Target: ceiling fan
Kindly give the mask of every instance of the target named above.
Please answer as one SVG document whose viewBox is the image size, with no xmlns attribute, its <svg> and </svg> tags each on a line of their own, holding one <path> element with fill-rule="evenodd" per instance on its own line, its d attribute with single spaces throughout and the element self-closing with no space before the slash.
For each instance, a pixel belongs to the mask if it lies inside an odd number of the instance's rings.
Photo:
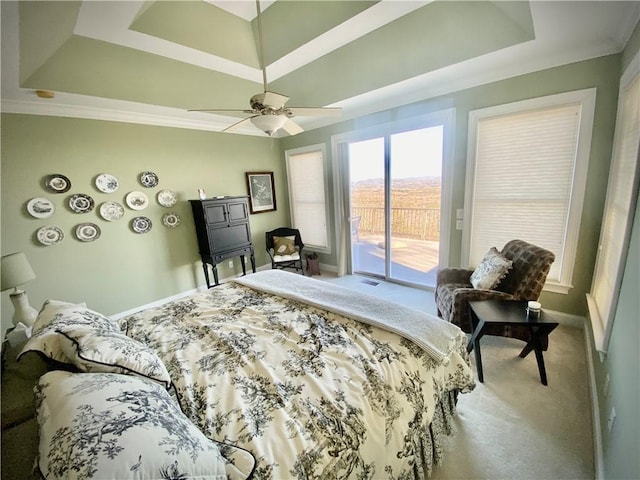
<svg viewBox="0 0 640 480">
<path fill-rule="evenodd" d="M 258 33 L 259 37 L 259 58 L 263 81 L 263 93 L 259 93 L 252 96 L 249 101 L 251 109 L 192 109 L 188 111 L 218 113 L 222 114 L 229 113 L 243 113 L 251 115 L 222 130 L 222 132 L 231 132 L 250 122 L 269 136 L 281 129 L 292 136 L 305 130 L 291 118 L 297 116 L 340 116 L 342 108 L 336 107 L 285 107 L 289 97 L 268 90 L 266 67 L 264 63 L 264 55 L 260 5 L 258 0 L 256 0 Z"/>
</svg>

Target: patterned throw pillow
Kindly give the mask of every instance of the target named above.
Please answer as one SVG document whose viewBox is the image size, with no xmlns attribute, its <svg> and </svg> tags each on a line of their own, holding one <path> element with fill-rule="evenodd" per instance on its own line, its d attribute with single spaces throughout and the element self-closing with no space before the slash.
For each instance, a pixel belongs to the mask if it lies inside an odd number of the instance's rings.
<svg viewBox="0 0 640 480">
<path fill-rule="evenodd" d="M 146 377 L 164 384 L 166 388 L 170 388 L 171 380 L 169 374 L 164 364 L 152 349 L 141 343 L 119 332 L 103 331 L 98 334 L 94 329 L 83 327 L 78 328 L 66 327 L 58 332 L 61 333 L 71 341 L 62 343 L 63 350 L 66 356 L 79 369 L 84 372 L 98 372 L 129 373 Z"/>
<path fill-rule="evenodd" d="M 296 252 L 295 243 L 295 236 L 279 237 L 275 236 L 274 239 L 274 250 L 276 255 L 290 255 Z"/>
<path fill-rule="evenodd" d="M 28 351 L 36 351 L 40 352 L 50 359 L 63 363 L 71 363 L 64 353 L 62 343 L 69 341 L 56 331 L 67 326 L 75 327 L 86 326 L 103 331 L 119 331 L 118 325 L 103 315 L 87 308 L 85 304 L 76 304 L 55 300 L 46 300 L 38 315 L 32 329 L 32 335 L 22 350 L 18 357 L 19 358 Z"/>
<path fill-rule="evenodd" d="M 35 388 L 40 436 L 38 464 L 41 474 L 48 480 L 74 478 L 92 479 L 159 478 L 186 478 L 208 480 L 229 479 L 246 479 L 252 472 L 256 461 L 251 454 L 232 445 L 220 444 L 208 439 L 181 411 L 178 405 L 160 385 L 146 379 L 110 373 L 74 373 L 54 371 L 42 376 Z"/>
<path fill-rule="evenodd" d="M 121 332 L 117 323 L 100 314 L 81 305 L 49 300 L 45 304 L 34 324 L 33 334 L 19 354 L 18 359 L 30 351 L 38 352 L 51 359 L 61 363 L 74 365 L 82 371 L 98 372 L 132 373 L 152 379 L 162 383 L 168 388 L 171 382 L 167 369 L 161 360 L 151 349 L 139 342 L 128 337 Z"/>
<path fill-rule="evenodd" d="M 479 289 L 494 289 L 506 275 L 512 267 L 512 261 L 507 259 L 494 247 L 492 247 L 472 274 L 470 280 L 474 288 Z"/>
</svg>

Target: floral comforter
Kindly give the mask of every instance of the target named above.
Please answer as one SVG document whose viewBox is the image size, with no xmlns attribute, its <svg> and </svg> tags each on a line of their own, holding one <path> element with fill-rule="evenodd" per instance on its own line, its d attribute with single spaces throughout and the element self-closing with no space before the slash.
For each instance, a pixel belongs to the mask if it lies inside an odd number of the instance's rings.
<svg viewBox="0 0 640 480">
<path fill-rule="evenodd" d="M 440 438 L 449 432 L 457 393 L 471 390 L 474 385 L 463 334 L 454 342 L 455 350 L 449 353 L 447 362 L 438 361 L 412 341 L 393 332 L 310 305 L 230 282 L 198 294 L 123 318 L 128 335 L 148 345 L 157 351 L 168 369 L 184 413 L 212 440 L 236 445 L 251 452 L 257 461 L 253 479 L 334 479 L 343 478 L 376 479 L 385 478 L 423 479 L 431 473 L 432 465 L 441 461 Z"/>
</svg>

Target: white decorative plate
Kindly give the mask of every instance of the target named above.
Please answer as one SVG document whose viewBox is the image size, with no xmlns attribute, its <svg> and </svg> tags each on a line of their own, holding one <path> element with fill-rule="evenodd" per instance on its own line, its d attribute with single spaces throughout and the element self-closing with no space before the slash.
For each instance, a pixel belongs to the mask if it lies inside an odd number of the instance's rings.
<svg viewBox="0 0 640 480">
<path fill-rule="evenodd" d="M 27 210 L 33 217 L 40 218 L 46 218 L 51 216 L 54 212 L 54 206 L 51 201 L 43 197 L 37 197 L 30 200 L 27 204 Z"/>
<path fill-rule="evenodd" d="M 83 194 L 74 194 L 69 199 L 69 205 L 72 210 L 76 213 L 87 213 L 91 211 L 94 207 L 94 200 L 89 195 Z"/>
<path fill-rule="evenodd" d="M 147 196 L 143 193 L 139 191 L 133 191 L 128 193 L 126 197 L 126 202 L 129 207 L 134 210 L 141 210 L 147 207 L 149 202 Z"/>
<path fill-rule="evenodd" d="M 172 213 L 168 213 L 163 216 L 162 221 L 164 225 L 165 226 L 169 228 L 173 228 L 177 227 L 180 223 L 180 218 L 176 213 L 170 212 Z"/>
<path fill-rule="evenodd" d="M 157 186 L 159 182 L 158 176 L 153 172 L 143 172 L 140 176 L 140 182 L 144 187 L 151 188 Z"/>
<path fill-rule="evenodd" d="M 99 227 L 95 224 L 91 223 L 83 223 L 76 226 L 75 233 L 78 240 L 85 242 L 89 242 L 95 240 L 100 237 L 101 231 Z"/>
<path fill-rule="evenodd" d="M 157 195 L 158 202 L 161 206 L 168 207 L 175 205 L 177 200 L 175 192 L 168 190 L 161 190 Z"/>
<path fill-rule="evenodd" d="M 69 179 L 65 176 L 60 174 L 53 174 L 48 176 L 45 180 L 45 185 L 48 190 L 55 193 L 64 193 L 68 191 L 71 187 L 71 183 Z"/>
<path fill-rule="evenodd" d="M 124 208 L 121 204 L 117 202 L 109 201 L 101 204 L 100 209 L 100 214 L 102 218 L 108 221 L 116 221 L 122 218 L 124 214 Z"/>
<path fill-rule="evenodd" d="M 55 226 L 44 226 L 37 230 L 36 235 L 39 242 L 44 245 L 48 246 L 53 245 L 59 243 L 63 240 L 64 236 L 63 232 L 59 227 Z"/>
<path fill-rule="evenodd" d="M 106 174 L 101 174 L 96 177 L 95 182 L 96 187 L 102 192 L 107 193 L 111 193 L 116 191 L 119 187 L 119 183 L 117 179 L 113 176 L 105 173 Z"/>
<path fill-rule="evenodd" d="M 139 216 L 132 219 L 131 224 L 132 228 L 135 232 L 140 234 L 145 233 L 151 230 L 152 226 L 152 221 L 148 218 L 143 216 Z"/>
</svg>

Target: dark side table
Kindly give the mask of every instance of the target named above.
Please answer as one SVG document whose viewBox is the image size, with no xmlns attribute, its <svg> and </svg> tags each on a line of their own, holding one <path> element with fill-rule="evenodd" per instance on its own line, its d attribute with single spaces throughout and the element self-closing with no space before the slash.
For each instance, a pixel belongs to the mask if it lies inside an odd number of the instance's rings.
<svg viewBox="0 0 640 480">
<path fill-rule="evenodd" d="M 542 310 L 536 317 L 528 317 L 527 312 L 527 301 L 512 301 L 486 300 L 484 301 L 469 301 L 470 315 L 474 329 L 467 346 L 467 352 L 475 351 L 475 357 L 479 382 L 484 382 L 481 356 L 480 341 L 489 325 L 512 326 L 520 326 L 529 327 L 531 331 L 531 338 L 519 354 L 520 358 L 525 358 L 533 350 L 535 354 L 542 384 L 547 385 L 547 379 L 542 348 L 542 342 L 559 324 L 553 318 Z"/>
</svg>

